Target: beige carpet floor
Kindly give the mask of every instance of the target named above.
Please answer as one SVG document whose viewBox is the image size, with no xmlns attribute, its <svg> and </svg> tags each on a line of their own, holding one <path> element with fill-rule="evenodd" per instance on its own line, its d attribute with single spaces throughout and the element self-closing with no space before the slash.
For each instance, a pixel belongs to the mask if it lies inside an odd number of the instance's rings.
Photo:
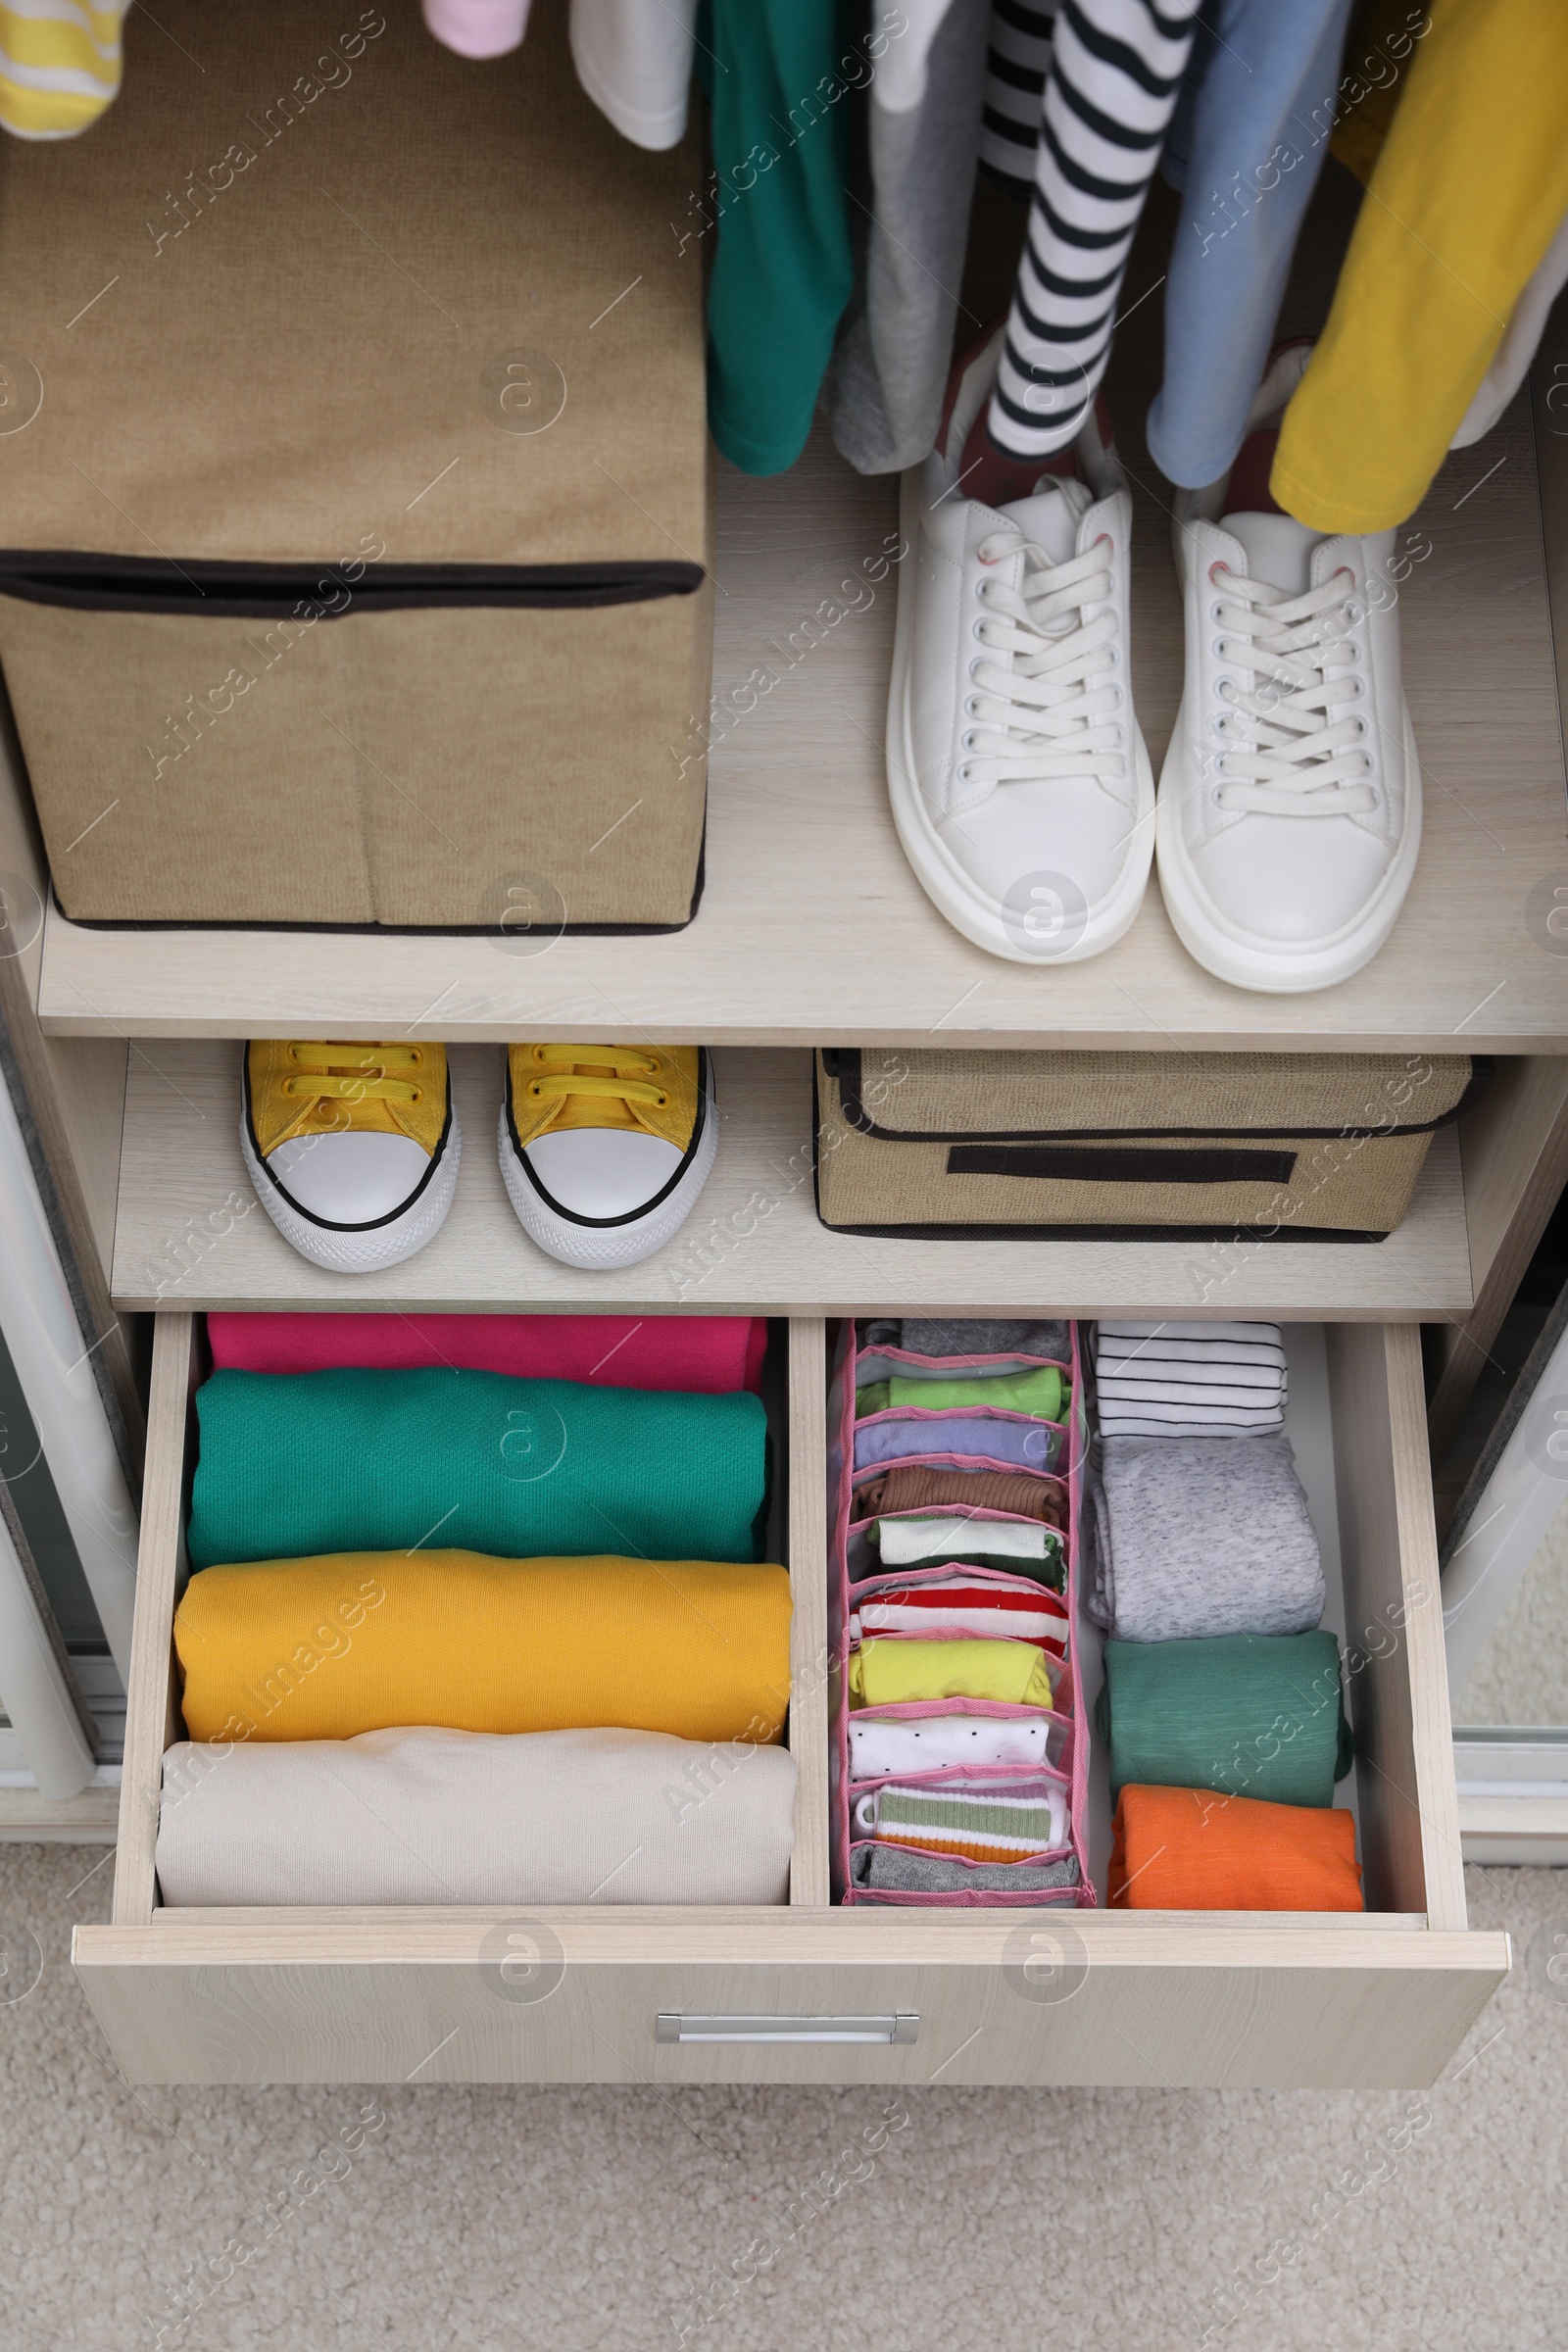
<svg viewBox="0 0 1568 2352">
<path fill-rule="evenodd" d="M 839 2162 L 884 2104 L 870 2089 L 132 2089 L 120 2078 L 68 1964 L 70 1923 L 105 1915 L 110 1864 L 88 1848 L 0 1847 L 0 1920 L 36 1937 L 43 1973 L 21 1999 L 25 1968 L 0 1979 L 0 2343 L 6 2352 L 1563 2352 L 1568 2334 L 1568 1985 L 1551 1990 L 1530 1942 L 1552 1920 L 1568 1935 L 1568 1872 L 1470 1871 L 1471 1921 L 1514 1932 L 1516 1971 L 1433 2090 L 1414 2094 L 912 2090 L 881 2155 Z M 283 2194 L 327 2141 L 354 2140 L 370 2131 L 322 2186 L 180 2326 L 172 2295 Z"/>
</svg>

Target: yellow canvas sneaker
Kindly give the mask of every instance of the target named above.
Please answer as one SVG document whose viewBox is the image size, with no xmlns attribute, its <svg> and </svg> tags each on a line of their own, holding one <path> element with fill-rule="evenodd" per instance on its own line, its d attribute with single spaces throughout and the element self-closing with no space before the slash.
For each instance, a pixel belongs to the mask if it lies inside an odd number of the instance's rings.
<svg viewBox="0 0 1568 2352">
<path fill-rule="evenodd" d="M 705 1048 L 686 1047 L 523 1043 L 509 1046 L 506 1092 L 499 1126 L 500 1164 L 506 1188 L 524 1229 L 547 1253 L 566 1264 L 597 1269 L 631 1264 L 652 1254 L 672 1237 L 689 1213 L 711 1168 L 717 1145 L 716 1109 L 710 1054 Z"/>
<path fill-rule="evenodd" d="M 450 1098 L 446 1050 L 439 1044 L 253 1040 L 246 1045 L 241 1138 L 245 1164 L 258 1198 L 291 1247 L 316 1265 L 341 1272 L 370 1272 L 400 1263 L 419 1250 L 442 1225 L 454 1198 L 462 1135 Z"/>
</svg>

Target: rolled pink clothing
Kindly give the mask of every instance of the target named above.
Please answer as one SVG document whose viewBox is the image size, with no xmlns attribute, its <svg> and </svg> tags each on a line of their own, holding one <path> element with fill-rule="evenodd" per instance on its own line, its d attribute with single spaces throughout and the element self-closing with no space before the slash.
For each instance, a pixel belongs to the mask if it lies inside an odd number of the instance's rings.
<svg viewBox="0 0 1568 2352">
<path fill-rule="evenodd" d="M 489 59 L 504 55 L 518 47 L 523 38 L 529 11 L 529 0 L 423 0 L 423 16 L 428 30 L 444 45 L 457 54 L 471 59 Z"/>
<path fill-rule="evenodd" d="M 760 1390 L 767 1328 L 764 1318 L 734 1317 L 406 1314 L 395 1311 L 375 1314 L 210 1312 L 207 1321 L 215 1368 L 273 1374 L 296 1374 L 342 1368 L 384 1369 L 453 1368 L 649 1390 L 713 1395 Z"/>
</svg>

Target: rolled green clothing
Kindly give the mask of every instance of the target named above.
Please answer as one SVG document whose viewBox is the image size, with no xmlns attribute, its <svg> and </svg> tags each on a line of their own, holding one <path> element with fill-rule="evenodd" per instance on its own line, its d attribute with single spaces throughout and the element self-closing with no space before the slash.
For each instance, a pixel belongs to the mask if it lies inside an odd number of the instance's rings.
<svg viewBox="0 0 1568 2352">
<path fill-rule="evenodd" d="M 875 1412 L 915 1407 L 927 1409 L 1004 1410 L 1058 1422 L 1068 1390 L 1068 1381 L 1055 1366 L 1042 1366 L 1027 1372 L 932 1381 L 896 1374 L 857 1390 L 857 1418 Z"/>
<path fill-rule="evenodd" d="M 1095 1708 L 1095 1728 L 1109 1747 L 1111 1798 L 1127 1784 L 1216 1789 L 1230 1795 L 1287 1804 L 1327 1806 L 1353 1759 L 1353 1739 L 1344 1712 L 1338 1639 L 1322 1629 L 1284 1637 L 1244 1635 L 1152 1643 L 1109 1639 L 1104 1645 L 1105 1681 Z"/>
<path fill-rule="evenodd" d="M 754 1534 L 766 1492 L 766 1417 L 760 1399 L 749 1394 L 692 1395 L 511 1377 L 483 1371 L 335 1369 L 296 1376 L 219 1370 L 196 1393 L 201 1441 L 187 1538 L 194 1566 L 366 1550 L 407 1550 L 433 1544 L 514 1558 L 605 1555 L 750 1563 L 758 1554 Z"/>
</svg>

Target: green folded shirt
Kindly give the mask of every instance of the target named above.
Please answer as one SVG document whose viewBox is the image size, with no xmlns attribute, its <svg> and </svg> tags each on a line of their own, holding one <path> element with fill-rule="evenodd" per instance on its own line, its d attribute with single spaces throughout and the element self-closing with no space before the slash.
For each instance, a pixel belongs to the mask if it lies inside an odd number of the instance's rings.
<svg viewBox="0 0 1568 2352">
<path fill-rule="evenodd" d="M 1353 1759 L 1353 1739 L 1344 1714 L 1338 1638 L 1319 1631 L 1285 1636 L 1240 1636 L 1148 1643 L 1111 1639 L 1104 1643 L 1105 1681 L 1095 1709 L 1096 1730 L 1109 1745 L 1111 1797 L 1126 1784 L 1203 1788 L 1277 1803 L 1327 1806 Z"/>
<path fill-rule="evenodd" d="M 857 1389 L 857 1418 L 887 1410 L 920 1407 L 927 1409 L 1004 1410 L 1059 1422 L 1070 1384 L 1055 1366 L 1042 1366 L 1026 1372 L 958 1379 L 922 1380 L 897 1374 Z"/>
<path fill-rule="evenodd" d="M 692 1395 L 513 1377 L 480 1370 L 335 1370 L 273 1376 L 224 1368 L 197 1391 L 200 1446 L 187 1544 L 195 1566 L 367 1550 L 455 1547 L 511 1558 L 599 1555 L 743 1562 L 757 1558 L 753 1532 L 766 1492 L 766 1416 L 760 1400 L 751 1394 Z"/>
</svg>

